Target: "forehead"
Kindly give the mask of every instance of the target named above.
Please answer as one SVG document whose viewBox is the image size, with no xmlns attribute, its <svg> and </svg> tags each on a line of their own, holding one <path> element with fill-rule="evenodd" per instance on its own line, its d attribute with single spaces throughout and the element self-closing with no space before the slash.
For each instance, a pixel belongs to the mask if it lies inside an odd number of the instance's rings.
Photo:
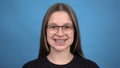
<svg viewBox="0 0 120 68">
<path fill-rule="evenodd" d="M 63 11 L 59 11 L 52 13 L 52 14 L 49 19 L 48 22 L 48 24 L 52 24 L 53 23 L 59 25 L 63 25 L 67 23 L 68 24 L 72 24 L 72 21 L 69 14 L 67 12 Z"/>
</svg>

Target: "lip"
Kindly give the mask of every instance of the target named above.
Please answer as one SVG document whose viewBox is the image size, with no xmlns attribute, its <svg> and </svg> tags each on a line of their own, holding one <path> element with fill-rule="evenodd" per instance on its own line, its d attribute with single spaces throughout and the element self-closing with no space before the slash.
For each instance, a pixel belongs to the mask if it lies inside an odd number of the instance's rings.
<svg viewBox="0 0 120 68">
<path fill-rule="evenodd" d="M 64 45 L 67 39 L 57 39 L 59 38 L 56 39 L 55 37 L 54 41 L 56 45 Z"/>
</svg>

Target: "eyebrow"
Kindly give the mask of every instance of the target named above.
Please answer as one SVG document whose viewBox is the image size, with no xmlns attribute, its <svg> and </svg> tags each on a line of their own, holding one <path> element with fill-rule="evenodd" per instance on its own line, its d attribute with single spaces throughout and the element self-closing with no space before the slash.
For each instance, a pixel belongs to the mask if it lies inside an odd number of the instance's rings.
<svg viewBox="0 0 120 68">
<path fill-rule="evenodd" d="M 52 23 L 47 25 L 53 25 L 57 26 L 57 24 L 56 23 Z M 72 25 L 74 24 L 66 23 L 62 26 L 67 25 Z"/>
<path fill-rule="evenodd" d="M 50 23 L 52 24 L 47 24 L 50 25 L 58 25 L 54 23 Z"/>
</svg>

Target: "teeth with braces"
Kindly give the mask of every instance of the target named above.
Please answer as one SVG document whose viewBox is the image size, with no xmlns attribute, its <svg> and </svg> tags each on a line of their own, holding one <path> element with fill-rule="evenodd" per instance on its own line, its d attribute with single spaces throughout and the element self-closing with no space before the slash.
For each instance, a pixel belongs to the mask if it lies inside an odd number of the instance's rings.
<svg viewBox="0 0 120 68">
<path fill-rule="evenodd" d="M 55 40 L 56 42 L 61 43 L 65 42 L 65 40 Z"/>
</svg>

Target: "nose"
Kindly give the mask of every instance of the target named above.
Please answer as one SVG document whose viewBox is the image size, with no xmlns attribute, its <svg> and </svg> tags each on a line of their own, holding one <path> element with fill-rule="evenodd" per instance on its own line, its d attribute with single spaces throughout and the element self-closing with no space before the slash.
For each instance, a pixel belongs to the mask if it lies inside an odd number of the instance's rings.
<svg viewBox="0 0 120 68">
<path fill-rule="evenodd" d="M 61 36 L 65 35 L 64 34 L 63 29 L 61 28 L 59 28 L 56 34 L 56 35 Z"/>
</svg>

